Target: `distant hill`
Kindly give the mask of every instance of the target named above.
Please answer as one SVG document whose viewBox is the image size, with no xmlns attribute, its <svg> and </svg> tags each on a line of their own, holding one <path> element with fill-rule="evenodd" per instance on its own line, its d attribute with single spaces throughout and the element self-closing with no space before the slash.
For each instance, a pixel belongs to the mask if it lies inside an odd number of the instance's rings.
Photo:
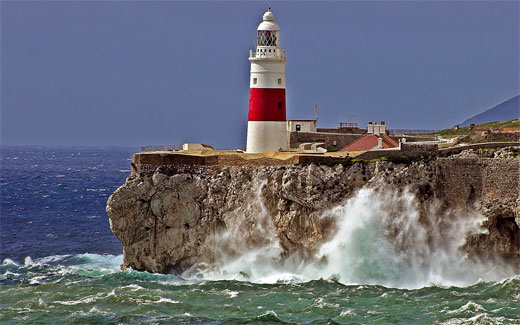
<svg viewBox="0 0 520 325">
<path fill-rule="evenodd" d="M 520 117 L 520 94 L 514 97 L 485 111 L 466 120 L 458 126 L 466 126 L 472 123 L 475 124 L 480 124 L 488 122 L 499 121 L 503 121 L 516 119 Z"/>
</svg>

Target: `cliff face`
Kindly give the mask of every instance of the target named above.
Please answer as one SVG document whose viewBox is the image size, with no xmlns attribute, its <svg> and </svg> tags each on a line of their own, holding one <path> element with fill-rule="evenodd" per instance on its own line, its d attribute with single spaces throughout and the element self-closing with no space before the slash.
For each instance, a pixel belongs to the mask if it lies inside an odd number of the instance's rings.
<svg viewBox="0 0 520 325">
<path fill-rule="evenodd" d="M 466 152 L 463 156 L 402 164 L 384 161 L 337 164 L 332 166 L 311 164 L 305 166 L 257 167 L 191 166 L 184 168 L 164 166 L 155 169 L 148 166 L 135 166 L 136 172 L 108 199 L 107 208 L 111 229 L 124 245 L 124 258 L 122 267 L 164 273 L 181 273 L 195 265 L 213 265 L 224 253 L 228 259 L 274 243 L 280 246 L 280 259 L 290 257 L 299 261 L 309 261 L 316 257 L 323 244 L 337 234 L 338 221 L 332 210 L 354 196 L 361 188 L 371 188 L 375 193 L 388 194 L 386 208 L 391 216 L 385 219 L 385 236 L 395 243 L 395 249 L 407 252 L 407 247 L 415 245 L 401 235 L 408 225 L 397 222 L 399 214 L 407 213 L 398 199 L 394 203 L 392 197 L 404 192 L 411 193 L 422 229 L 426 229 L 424 243 L 438 246 L 444 235 L 462 218 L 477 218 L 484 215 L 487 233 L 467 234 L 464 249 L 468 256 L 486 260 L 505 259 L 518 267 L 520 259 L 520 191 L 519 186 L 520 162 L 519 158 L 486 158 Z"/>
</svg>

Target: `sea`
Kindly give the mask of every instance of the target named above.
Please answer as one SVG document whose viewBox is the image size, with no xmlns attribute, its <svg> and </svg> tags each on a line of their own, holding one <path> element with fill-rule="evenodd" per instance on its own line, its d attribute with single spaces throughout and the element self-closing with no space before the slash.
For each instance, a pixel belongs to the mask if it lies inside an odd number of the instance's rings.
<svg viewBox="0 0 520 325">
<path fill-rule="evenodd" d="M 341 217 L 338 234 L 319 251 L 329 262 L 307 266 L 284 266 L 268 267 L 262 258 L 273 259 L 278 247 L 257 248 L 221 265 L 222 272 L 173 275 L 155 274 L 130 270 L 121 271 L 122 245 L 110 230 L 108 217 L 105 211 L 106 202 L 111 193 L 124 183 L 130 172 L 131 155 L 139 148 L 93 147 L 2 146 L 0 160 L 1 173 L 0 266 L 0 323 L 6 324 L 319 324 L 520 324 L 520 276 L 499 265 L 472 265 L 451 249 L 424 250 L 421 233 L 408 213 L 403 225 L 414 232 L 402 232 L 414 246 L 423 249 L 398 253 L 383 240 L 384 232 L 378 231 L 376 219 L 386 217 L 380 213 L 374 216 L 366 206 L 373 205 L 373 193 L 366 191 L 340 209 L 331 212 Z M 458 245 L 458 234 L 452 233 L 448 239 Z M 411 261 L 420 257 L 426 257 L 420 265 Z M 241 269 L 247 269 L 250 275 L 245 278 Z M 472 225 L 456 227 L 469 229 L 476 228 Z"/>
</svg>

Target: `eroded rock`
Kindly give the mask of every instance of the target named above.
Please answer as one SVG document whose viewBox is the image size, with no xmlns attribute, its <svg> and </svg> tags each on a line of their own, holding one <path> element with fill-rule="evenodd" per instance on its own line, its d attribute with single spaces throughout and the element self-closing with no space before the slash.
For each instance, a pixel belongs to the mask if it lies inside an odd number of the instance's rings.
<svg viewBox="0 0 520 325">
<path fill-rule="evenodd" d="M 197 263 L 211 265 L 220 252 L 237 255 L 271 242 L 273 235 L 279 243 L 285 256 L 299 256 L 303 259 L 312 257 L 323 243 L 329 239 L 336 229 L 335 217 L 327 212 L 351 197 L 360 189 L 368 186 L 380 191 L 407 190 L 417 197 L 420 221 L 426 225 L 436 223 L 438 229 L 461 211 L 473 211 L 486 217 L 488 233 L 469 237 L 464 248 L 470 255 L 482 258 L 505 257 L 514 264 L 520 262 L 520 199 L 519 188 L 520 160 L 516 158 L 484 158 L 467 154 L 456 157 L 402 164 L 385 161 L 348 163 L 329 166 L 321 165 L 262 167 L 210 167 L 186 168 L 189 172 L 167 172 L 180 169 L 157 168 L 152 174 L 142 173 L 129 179 L 109 197 L 107 208 L 111 229 L 123 244 L 124 256 L 122 267 L 164 273 L 180 273 Z M 223 245 L 218 239 L 224 234 L 228 237 Z M 494 157 L 510 156 L 493 153 Z M 399 214 L 399 207 L 394 206 L 395 211 Z"/>
</svg>

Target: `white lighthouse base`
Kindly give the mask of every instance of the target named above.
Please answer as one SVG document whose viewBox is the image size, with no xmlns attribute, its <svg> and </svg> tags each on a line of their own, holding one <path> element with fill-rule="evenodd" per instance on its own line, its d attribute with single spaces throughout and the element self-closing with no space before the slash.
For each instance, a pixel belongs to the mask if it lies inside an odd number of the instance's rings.
<svg viewBox="0 0 520 325">
<path fill-rule="evenodd" d="M 286 121 L 248 121 L 247 138 L 247 146 L 246 153 L 276 152 L 280 150 L 287 150 L 288 146 L 288 135 Z"/>
</svg>

